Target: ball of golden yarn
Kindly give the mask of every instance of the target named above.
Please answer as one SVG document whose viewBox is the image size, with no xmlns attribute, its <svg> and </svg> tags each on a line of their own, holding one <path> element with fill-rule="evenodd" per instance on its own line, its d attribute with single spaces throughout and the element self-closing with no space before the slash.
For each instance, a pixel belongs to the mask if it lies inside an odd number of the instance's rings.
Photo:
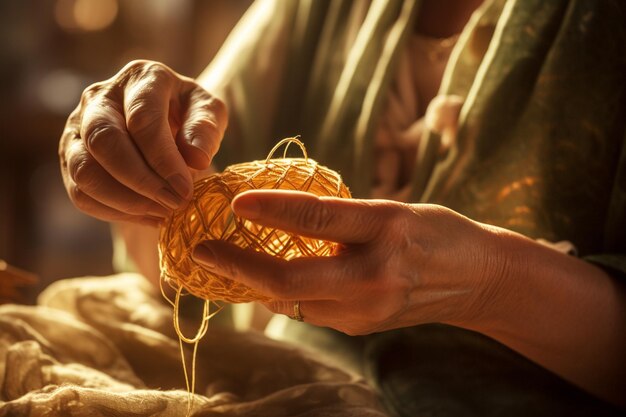
<svg viewBox="0 0 626 417">
<path fill-rule="evenodd" d="M 162 278 L 175 288 L 181 286 L 191 294 L 207 300 L 222 300 L 230 302 L 269 301 L 269 297 L 254 290 L 250 287 L 210 272 L 198 265 L 191 257 L 194 246 L 205 240 L 223 240 L 245 248 L 249 248 L 285 259 L 290 259 L 303 256 L 330 256 L 336 252 L 337 243 L 303 237 L 272 228 L 258 225 L 234 215 L 230 205 L 236 195 L 247 190 L 264 189 L 279 189 L 305 191 L 320 196 L 350 197 L 349 190 L 343 183 L 339 174 L 319 164 L 306 156 L 306 152 L 301 142 L 294 138 L 289 138 L 278 143 L 265 161 L 256 161 L 229 166 L 221 173 L 212 175 L 197 182 L 192 200 L 185 208 L 175 211 L 161 230 L 159 248 Z M 270 159 L 271 155 L 284 141 L 298 143 L 304 154 L 305 158 L 292 158 Z"/>
</svg>

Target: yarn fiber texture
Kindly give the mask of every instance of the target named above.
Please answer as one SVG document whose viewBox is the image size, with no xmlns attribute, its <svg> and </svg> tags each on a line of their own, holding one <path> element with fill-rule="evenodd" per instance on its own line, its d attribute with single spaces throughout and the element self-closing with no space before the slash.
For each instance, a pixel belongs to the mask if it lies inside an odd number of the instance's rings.
<svg viewBox="0 0 626 417">
<path fill-rule="evenodd" d="M 338 173 L 307 157 L 303 145 L 295 139 L 288 139 L 301 145 L 305 158 L 291 158 L 269 159 L 281 142 L 275 147 L 266 160 L 231 165 L 221 173 L 209 176 L 194 184 L 194 196 L 187 206 L 174 212 L 161 229 L 159 243 L 160 265 L 163 280 L 178 291 L 181 286 L 188 292 L 202 299 L 213 301 L 221 300 L 233 303 L 256 301 L 270 301 L 271 298 L 245 285 L 208 271 L 195 262 L 191 255 L 195 246 L 205 240 L 220 240 L 285 259 L 307 256 L 329 256 L 336 253 L 339 244 L 332 242 L 300 236 L 269 227 L 261 226 L 237 216 L 231 211 L 231 202 L 235 196 L 247 190 L 266 189 L 275 189 L 305 191 L 320 196 L 332 196 L 350 198 L 350 193 Z"/>
</svg>

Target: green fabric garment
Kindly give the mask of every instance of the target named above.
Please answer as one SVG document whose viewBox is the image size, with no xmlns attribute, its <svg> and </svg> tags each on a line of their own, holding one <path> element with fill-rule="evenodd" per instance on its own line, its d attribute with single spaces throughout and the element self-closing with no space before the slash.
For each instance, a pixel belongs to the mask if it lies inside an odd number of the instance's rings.
<svg viewBox="0 0 626 417">
<path fill-rule="evenodd" d="M 441 203 L 479 220 L 513 229 L 532 237 L 573 241 L 582 254 L 625 250 L 626 232 L 614 226 L 624 223 L 624 182 L 619 185 L 620 155 L 624 148 L 624 117 L 626 113 L 624 91 L 626 73 L 623 2 L 565 1 L 537 1 L 507 2 L 493 38 L 472 85 L 466 94 L 467 100 L 462 112 L 457 149 L 436 166 L 421 200 Z M 451 79 L 449 85 L 442 88 L 457 92 Z"/>
<path fill-rule="evenodd" d="M 419 1 L 381 0 L 357 2 L 343 0 L 331 1 L 302 1 L 296 2 L 263 0 L 256 3 L 230 37 L 212 64 L 199 79 L 206 88 L 224 97 L 231 107 L 231 125 L 216 159 L 222 165 L 265 158 L 274 143 L 283 137 L 301 135 L 310 155 L 319 162 L 340 171 L 355 196 L 367 196 L 371 180 L 371 147 L 374 124 L 383 104 L 382 99 L 389 83 L 396 57 L 410 29 Z"/>
<path fill-rule="evenodd" d="M 472 17 L 451 56 L 440 92 L 465 96 L 456 143 L 446 155 L 440 156 L 438 135 L 427 131 L 421 141 L 412 189 L 413 201 L 444 204 L 474 219 L 512 229 L 533 238 L 572 241 L 581 255 L 622 279 L 626 274 L 626 3 L 621 0 L 487 0 Z M 225 97 L 231 108 L 231 124 L 217 159 L 221 165 L 263 158 L 279 138 L 301 134 L 312 158 L 340 172 L 356 197 L 367 197 L 371 182 L 372 138 L 399 50 L 403 47 L 419 9 L 420 1 L 258 0 L 201 80 L 207 89 Z M 443 326 L 423 326 L 362 338 L 353 338 L 293 322 L 288 337 L 299 343 L 308 342 L 336 356 L 372 377 L 393 413 L 405 416 L 617 415 L 617 411 L 491 340 L 474 333 Z"/>
<path fill-rule="evenodd" d="M 625 105 L 626 49 L 623 2 L 616 0 L 598 1 L 588 0 L 521 1 L 487 0 L 467 25 L 450 60 L 440 92 L 465 96 L 456 145 L 442 159 L 437 152 L 439 137 L 427 131 L 421 144 L 413 185 L 413 201 L 441 203 L 477 220 L 505 227 L 535 238 L 572 241 L 583 255 L 626 252 L 626 166 Z M 222 95 L 231 107 L 231 125 L 216 160 L 221 166 L 265 157 L 274 143 L 283 137 L 300 134 L 312 158 L 340 172 L 356 197 L 368 197 L 372 176 L 372 137 L 398 53 L 411 29 L 420 1 L 300 1 L 258 0 L 200 80 L 210 90 Z"/>
</svg>

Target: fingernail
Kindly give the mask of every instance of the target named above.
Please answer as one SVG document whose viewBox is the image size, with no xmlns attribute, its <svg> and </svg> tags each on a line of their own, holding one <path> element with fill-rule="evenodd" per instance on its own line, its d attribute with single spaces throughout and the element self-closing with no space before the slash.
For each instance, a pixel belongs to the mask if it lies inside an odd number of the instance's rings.
<svg viewBox="0 0 626 417">
<path fill-rule="evenodd" d="M 172 187 L 183 199 L 187 199 L 191 197 L 192 189 L 192 185 L 190 181 L 185 178 L 180 174 L 175 174 L 166 179 Z"/>
<path fill-rule="evenodd" d="M 233 211 L 238 215 L 247 219 L 254 220 L 260 217 L 261 211 L 261 207 L 257 200 L 253 198 L 244 198 L 240 199 L 236 199 L 233 203 Z"/>
<path fill-rule="evenodd" d="M 157 193 L 156 198 L 158 202 L 172 210 L 176 210 L 183 202 L 181 198 L 177 196 L 173 193 L 167 188 L 161 188 Z"/>
<path fill-rule="evenodd" d="M 206 246 L 202 245 L 197 245 L 192 254 L 193 259 L 199 263 L 206 268 L 215 268 L 215 257 L 213 251 Z"/>
<path fill-rule="evenodd" d="M 206 142 L 206 141 L 198 137 L 194 137 L 190 142 L 190 144 L 202 152 L 210 162 L 211 156 L 205 148 L 204 150 L 204 146 Z"/>
</svg>

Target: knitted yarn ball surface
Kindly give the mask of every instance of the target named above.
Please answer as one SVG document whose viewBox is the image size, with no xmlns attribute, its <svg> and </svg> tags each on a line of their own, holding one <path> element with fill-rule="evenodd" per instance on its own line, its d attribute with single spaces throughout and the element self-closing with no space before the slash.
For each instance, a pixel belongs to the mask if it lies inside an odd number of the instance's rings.
<svg viewBox="0 0 626 417">
<path fill-rule="evenodd" d="M 291 158 L 271 159 L 228 166 L 222 173 L 212 175 L 195 183 L 193 198 L 187 206 L 174 212 L 161 229 L 159 244 L 160 263 L 163 280 L 176 289 L 181 286 L 190 293 L 205 300 L 221 300 L 234 303 L 254 301 L 270 301 L 270 297 L 260 293 L 247 286 L 203 269 L 190 256 L 195 246 L 205 240 L 223 240 L 244 248 L 249 248 L 285 259 L 307 256 L 331 256 L 339 249 L 336 243 L 299 236 L 269 227 L 264 227 L 234 215 L 230 205 L 236 195 L 247 190 L 264 189 L 279 189 L 305 191 L 320 196 L 351 197 L 348 189 L 343 183 L 339 174 L 321 165 L 309 158 Z"/>
</svg>

